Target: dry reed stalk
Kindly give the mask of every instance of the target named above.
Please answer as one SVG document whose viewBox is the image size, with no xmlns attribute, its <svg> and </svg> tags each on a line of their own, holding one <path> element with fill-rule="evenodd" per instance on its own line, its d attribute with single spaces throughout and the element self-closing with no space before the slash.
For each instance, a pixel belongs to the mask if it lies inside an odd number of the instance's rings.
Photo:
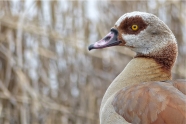
<svg viewBox="0 0 186 124">
<path fill-rule="evenodd" d="M 18 2 L 6 1 L 0 1 L 0 89 L 0 123 L 4 124 L 8 123 L 31 124 L 99 124 L 99 108 L 103 94 L 110 83 L 134 55 L 134 52 L 124 48 L 111 48 L 92 52 L 88 52 L 87 47 L 89 44 L 98 40 L 108 33 L 114 23 L 123 13 L 135 10 L 145 11 L 153 13 L 163 17 L 162 13 L 169 15 L 170 21 L 167 22 L 175 34 L 180 47 L 185 48 L 186 44 L 183 40 L 184 38 L 183 31 L 179 29 L 185 26 L 183 13 L 184 9 L 183 4 L 186 4 L 184 1 L 169 1 L 162 3 L 155 1 L 156 5 L 155 8 L 149 8 L 149 1 L 119 1 L 113 2 L 99 1 L 95 3 L 98 8 L 91 12 L 87 9 L 89 2 L 85 1 L 34 1 L 27 7 L 27 1 Z M 186 78 L 186 53 L 181 49 L 179 52 L 178 60 L 174 68 L 174 72 L 178 74 L 174 76 Z M 98 10 L 97 23 L 91 16 Z M 176 17 L 174 12 L 178 13 Z M 162 10 L 160 14 L 158 10 Z"/>
</svg>

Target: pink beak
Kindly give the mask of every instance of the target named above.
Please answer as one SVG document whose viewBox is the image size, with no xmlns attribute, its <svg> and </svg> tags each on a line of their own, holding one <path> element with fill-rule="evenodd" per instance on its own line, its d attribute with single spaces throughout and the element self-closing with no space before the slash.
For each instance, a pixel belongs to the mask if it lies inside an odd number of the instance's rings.
<svg viewBox="0 0 186 124">
<path fill-rule="evenodd" d="M 93 44 L 92 44 L 88 47 L 89 51 L 93 49 L 99 49 L 107 47 L 115 46 L 120 44 L 122 42 L 117 40 L 119 39 L 117 38 L 118 36 L 118 31 L 116 29 L 112 28 L 110 32 L 102 39 L 98 41 Z"/>
</svg>

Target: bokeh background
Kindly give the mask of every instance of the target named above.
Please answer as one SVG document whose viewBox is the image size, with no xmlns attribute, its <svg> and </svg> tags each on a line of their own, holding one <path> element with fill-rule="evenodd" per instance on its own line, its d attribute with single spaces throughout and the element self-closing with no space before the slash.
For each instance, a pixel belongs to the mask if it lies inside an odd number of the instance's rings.
<svg viewBox="0 0 186 124">
<path fill-rule="evenodd" d="M 170 28 L 174 33 L 177 39 L 179 48 L 179 55 L 173 70 L 173 78 L 186 78 L 186 13 L 185 9 L 186 5 L 186 1 L 175 0 L 173 1 L 162 0 L 136 1 L 96 1 L 92 0 L 88 1 L 70 1 L 66 0 L 54 1 L 36 1 L 30 0 L 26 1 L 18 0 L 0 1 L 0 124 L 99 124 L 99 108 L 104 93 L 108 86 L 112 81 L 123 69 L 136 53 L 124 47 L 115 47 L 98 50 L 88 51 L 88 45 L 97 41 L 107 34 L 118 18 L 125 13 L 133 11 L 143 11 L 155 14 L 163 20 Z"/>
</svg>

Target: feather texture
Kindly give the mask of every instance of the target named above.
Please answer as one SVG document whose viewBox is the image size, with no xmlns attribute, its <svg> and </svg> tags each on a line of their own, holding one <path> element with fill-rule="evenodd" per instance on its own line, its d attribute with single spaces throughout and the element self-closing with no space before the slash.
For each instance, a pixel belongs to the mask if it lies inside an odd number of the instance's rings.
<svg viewBox="0 0 186 124">
<path fill-rule="evenodd" d="M 174 35 L 167 25 L 157 17 L 155 15 L 143 12 L 130 12 L 132 13 L 127 13 L 120 17 L 111 30 L 111 32 L 104 38 L 94 44 L 90 45 L 89 50 L 94 49 L 98 49 L 118 45 L 127 47 L 136 52 L 135 58 L 131 60 L 121 73 L 118 75 L 108 88 L 103 98 L 100 109 L 100 124 L 126 124 L 130 123 L 135 124 L 186 124 L 186 80 L 171 80 L 171 71 L 176 59 L 178 51 L 176 39 Z M 137 30 L 133 30 L 131 27 L 135 25 L 139 28 Z"/>
<path fill-rule="evenodd" d="M 186 81 L 181 81 L 177 81 L 155 82 L 147 82 L 138 84 L 121 89 L 115 96 L 112 103 L 116 112 L 124 118 L 129 122 L 135 124 L 158 124 L 158 123 L 163 121 L 163 123 L 168 124 L 185 124 L 186 122 L 186 100 L 185 91 L 184 87 L 186 87 Z"/>
</svg>

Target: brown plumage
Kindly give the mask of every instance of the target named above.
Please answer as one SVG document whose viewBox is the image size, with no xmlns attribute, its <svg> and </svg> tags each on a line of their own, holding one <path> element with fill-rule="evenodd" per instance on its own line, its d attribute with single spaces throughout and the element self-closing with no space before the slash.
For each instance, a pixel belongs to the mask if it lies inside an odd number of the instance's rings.
<svg viewBox="0 0 186 124">
<path fill-rule="evenodd" d="M 129 122 L 135 124 L 166 124 L 170 123 L 175 124 L 185 124 L 186 122 L 186 99 L 184 99 L 186 94 L 182 94 L 185 93 L 186 84 L 186 81 L 181 82 L 179 81 L 168 81 L 164 82 L 147 82 L 134 85 L 126 87 L 119 91 L 114 98 L 112 103 L 116 112 L 123 117 Z"/>
<path fill-rule="evenodd" d="M 174 64 L 176 60 L 177 54 L 177 43 L 175 38 L 172 32 L 167 25 L 154 15 L 152 14 L 141 12 L 130 12 L 132 13 L 127 13 L 120 17 L 111 30 L 111 32 L 102 39 L 94 44 L 89 46 L 89 50 L 94 49 L 98 49 L 113 46 L 123 46 L 127 47 L 136 52 L 136 56 L 132 59 L 124 69 L 115 79 L 108 88 L 103 98 L 100 109 L 100 124 L 130 124 L 128 123 L 136 124 L 186 124 L 186 80 L 171 80 L 171 71 Z"/>
</svg>

